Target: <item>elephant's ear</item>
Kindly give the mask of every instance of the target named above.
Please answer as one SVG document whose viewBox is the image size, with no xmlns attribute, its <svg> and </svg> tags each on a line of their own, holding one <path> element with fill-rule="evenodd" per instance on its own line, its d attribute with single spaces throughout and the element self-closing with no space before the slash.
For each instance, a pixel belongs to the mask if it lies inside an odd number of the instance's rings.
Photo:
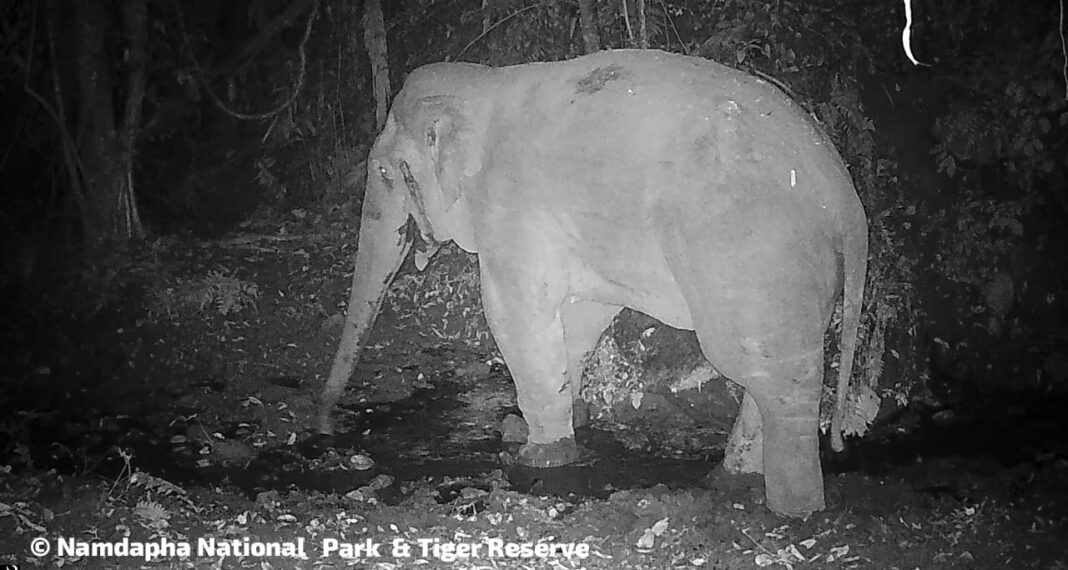
<svg viewBox="0 0 1068 570">
<path fill-rule="evenodd" d="M 436 173 L 442 194 L 443 204 L 446 209 L 451 208 L 459 198 L 464 180 L 477 174 L 482 168 L 482 145 L 478 140 L 480 135 L 473 125 L 472 118 L 460 108 L 453 104 L 452 98 L 433 97 L 427 104 L 437 107 L 426 127 L 426 145 L 435 165 Z"/>
</svg>

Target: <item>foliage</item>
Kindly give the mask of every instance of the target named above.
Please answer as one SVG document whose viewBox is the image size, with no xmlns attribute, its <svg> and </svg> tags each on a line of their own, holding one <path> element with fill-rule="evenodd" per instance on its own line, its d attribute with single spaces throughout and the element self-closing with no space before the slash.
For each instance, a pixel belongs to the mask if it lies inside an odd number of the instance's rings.
<svg viewBox="0 0 1068 570">
<path fill-rule="evenodd" d="M 4 441 L 4 446 L 0 447 L 0 451 L 5 459 L 4 463 L 7 470 L 16 467 L 35 468 L 32 452 L 28 444 L 32 430 L 31 426 L 36 418 L 36 414 L 22 411 L 16 414 L 12 414 L 0 422 L 0 441 Z"/>
<path fill-rule="evenodd" d="M 167 498 L 176 500 L 187 506 L 194 506 L 186 490 L 164 479 L 159 478 L 140 470 L 133 470 L 133 472 L 125 482 L 129 484 L 127 488 L 141 488 L 149 496 L 155 498 Z M 127 471 L 131 471 L 128 467 Z"/>
<path fill-rule="evenodd" d="M 830 91 L 826 100 L 817 104 L 817 115 L 834 138 L 838 150 L 847 160 L 856 183 L 861 190 L 867 192 L 875 192 L 880 184 L 875 147 L 875 126 L 871 118 L 867 116 L 860 100 L 859 90 L 855 78 L 837 73 L 832 78 Z M 878 238 L 890 237 L 876 234 Z M 885 161 L 882 167 L 888 166 Z"/>
<path fill-rule="evenodd" d="M 169 273 L 156 254 L 156 249 L 162 243 L 157 241 L 132 251 L 117 249 L 84 260 L 72 274 L 67 287 L 82 294 L 63 299 L 69 305 L 61 308 L 86 316 L 92 316 L 124 299 L 137 281 L 149 282 Z"/>
<path fill-rule="evenodd" d="M 849 20 L 849 12 L 840 10 L 833 15 L 821 2 L 778 2 L 772 5 L 760 0 L 728 0 L 719 4 L 715 12 L 702 18 L 694 10 L 694 17 L 703 22 L 707 36 L 695 53 L 727 64 L 766 72 L 780 79 L 789 78 L 794 90 L 802 92 L 818 92 L 818 86 L 825 84 L 833 68 L 849 75 L 871 67 L 872 55 L 860 37 L 856 23 Z M 816 28 L 822 31 L 818 34 L 811 32 Z"/>
<path fill-rule="evenodd" d="M 233 313 L 238 313 L 248 307 L 254 307 L 259 297 L 259 290 L 256 284 L 230 275 L 231 271 L 226 268 L 209 271 L 208 275 L 202 279 L 194 290 L 191 296 L 197 303 L 198 310 L 202 311 L 212 305 L 220 315 L 227 316 Z"/>
<path fill-rule="evenodd" d="M 598 28 L 602 30 L 601 37 L 616 47 L 625 48 L 640 48 L 640 27 L 636 4 L 631 2 L 618 3 L 607 0 L 600 0 L 597 12 L 599 17 Z M 691 14 L 692 10 L 686 6 L 687 2 L 647 2 L 645 6 L 646 34 L 651 47 L 668 46 L 678 41 L 677 33 L 672 20 Z"/>
<path fill-rule="evenodd" d="M 932 151 L 939 172 L 945 175 L 941 207 L 930 217 L 937 250 L 933 258 L 939 274 L 935 284 L 941 298 L 949 299 L 944 318 L 957 328 L 944 328 L 938 341 L 957 369 L 989 370 L 990 346 L 1002 350 L 1049 350 L 1052 356 L 1065 348 L 1051 339 L 1063 335 L 1063 329 L 1050 321 L 1042 330 L 1022 323 L 1026 306 L 1033 314 L 1063 312 L 1063 260 L 1064 250 L 1052 244 L 1063 240 L 1062 219 L 1068 212 L 1065 188 L 1068 158 L 1066 78 L 1062 76 L 1063 46 L 1057 27 L 1056 3 L 1008 5 L 986 0 L 965 6 L 943 0 L 931 3 L 937 33 L 931 36 L 943 65 L 936 66 L 954 101 L 936 119 L 932 133 L 938 141 Z M 1006 323 L 1011 323 L 1009 343 L 1002 336 Z"/>
<path fill-rule="evenodd" d="M 173 319 L 187 312 L 202 312 L 211 307 L 217 313 L 225 317 L 238 313 L 249 307 L 255 307 L 260 295 L 258 285 L 241 279 L 233 275 L 230 269 L 224 267 L 207 272 L 206 276 L 190 280 L 177 278 L 167 281 L 156 280 L 148 292 L 147 300 L 148 314 L 151 318 L 165 317 Z"/>
<path fill-rule="evenodd" d="M 556 2 L 506 1 L 488 3 L 485 12 L 475 5 L 460 17 L 460 24 L 473 23 L 486 30 L 483 20 L 491 24 L 501 23 L 487 33 L 483 40 L 468 49 L 467 54 L 477 61 L 490 65 L 511 65 L 536 61 L 552 61 L 579 55 L 578 44 L 570 40 L 572 7 Z M 456 41 L 464 41 L 478 34 L 456 36 Z M 465 46 L 452 53 L 458 53 L 467 47 Z"/>
<path fill-rule="evenodd" d="M 295 208 L 316 209 L 337 204 L 335 197 L 353 185 L 353 168 L 362 160 L 374 132 L 374 107 L 365 65 L 367 56 L 362 45 L 361 10 L 357 4 L 327 4 L 324 9 L 309 46 L 309 58 L 307 84 L 293 106 L 273 119 L 262 144 L 256 147 L 256 181 L 262 189 L 265 202 L 273 209 L 284 210 Z M 250 86 L 243 95 L 254 99 L 257 91 Z M 277 63 L 267 59 L 263 67 L 275 68 Z M 286 85 L 286 80 L 276 77 L 277 85 Z"/>
<path fill-rule="evenodd" d="M 133 516 L 132 521 L 147 530 L 165 536 L 171 533 L 171 521 L 186 513 L 199 513 L 202 509 L 196 505 L 186 490 L 166 480 L 132 467 L 131 463 L 132 455 L 120 449 L 119 454 L 125 463 L 122 475 L 113 482 L 108 499 L 112 506 L 132 504 L 131 512 Z"/>
<path fill-rule="evenodd" d="M 442 248 L 423 272 L 411 272 L 397 277 L 386 294 L 384 304 L 412 330 L 425 331 L 440 340 L 459 341 L 473 347 L 485 347 L 492 342 L 481 304 L 478 267 L 474 258 L 454 245 L 449 245 Z"/>
<path fill-rule="evenodd" d="M 597 420 L 611 416 L 613 408 L 621 404 L 630 405 L 636 409 L 640 407 L 644 392 L 641 369 L 644 359 L 645 347 L 639 340 L 621 348 L 612 334 L 606 334 L 587 358 L 586 364 L 583 372 L 585 379 L 581 393 L 582 399 L 588 403 Z"/>
<path fill-rule="evenodd" d="M 951 48 L 948 55 L 960 64 L 949 77 L 955 92 L 954 105 L 937 118 L 934 132 L 939 141 L 934 150 L 940 170 L 953 178 L 962 170 L 973 173 L 981 165 L 997 165 L 1010 185 L 1022 193 L 1041 192 L 1044 181 L 1062 181 L 1068 157 L 1064 152 L 1063 126 L 1068 125 L 1068 100 L 1065 96 L 1065 80 L 1060 74 L 1063 45 L 1057 30 L 1054 5 L 1030 6 L 1022 10 L 985 1 L 976 9 L 942 23 L 961 42 Z M 973 18 L 1003 18 L 1001 25 L 990 29 Z M 996 46 L 1024 42 L 1017 49 L 1003 50 Z M 965 56 L 964 50 L 978 50 Z"/>
<path fill-rule="evenodd" d="M 990 282 L 1003 264 L 1003 259 L 1024 235 L 1023 216 L 1033 207 L 1036 197 L 1024 197 L 1015 200 L 1003 201 L 977 196 L 975 191 L 965 190 L 961 199 L 956 202 L 952 211 L 943 210 L 934 215 L 933 223 L 944 228 L 939 239 L 935 261 L 945 269 L 945 278 L 957 284 L 980 289 Z"/>
<path fill-rule="evenodd" d="M 868 170 L 857 169 L 854 176 L 862 186 L 873 190 L 867 194 L 869 233 L 868 276 L 854 371 L 854 392 L 848 400 L 844 428 L 847 434 L 861 434 L 872 423 L 878 410 L 877 402 L 885 398 L 902 406 L 923 388 L 927 375 L 919 349 L 921 337 L 920 323 L 926 316 L 918 301 L 916 289 L 918 257 L 910 245 L 910 234 L 919 225 L 917 209 L 903 189 L 897 175 L 895 162 L 878 158 Z M 881 382 L 889 357 L 896 361 L 894 383 Z M 856 149 L 856 143 L 846 143 L 843 148 Z"/>
</svg>

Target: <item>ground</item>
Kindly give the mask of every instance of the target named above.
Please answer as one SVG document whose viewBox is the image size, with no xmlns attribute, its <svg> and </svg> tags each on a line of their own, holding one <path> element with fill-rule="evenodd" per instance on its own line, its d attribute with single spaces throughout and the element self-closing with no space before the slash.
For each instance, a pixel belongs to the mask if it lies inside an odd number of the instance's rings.
<svg viewBox="0 0 1068 570">
<path fill-rule="evenodd" d="M 842 457 L 825 461 L 828 508 L 803 520 L 782 519 L 765 509 L 760 479 L 710 478 L 722 449 L 708 448 L 705 454 L 662 453 L 605 429 L 585 428 L 578 435 L 592 455 L 578 467 L 530 471 L 501 461 L 513 447 L 500 441 L 501 419 L 518 412 L 508 374 L 489 339 L 478 334 L 478 314 L 455 319 L 453 301 L 431 302 L 429 298 L 470 295 L 466 274 L 449 252 L 429 277 L 400 277 L 337 414 L 339 436 L 329 440 L 308 431 L 336 344 L 356 236 L 350 225 L 292 217 L 278 229 L 212 241 L 163 241 L 135 254 L 123 280 L 114 276 L 90 319 L 74 318 L 29 305 L 9 306 L 5 344 L 19 351 L 4 371 L 8 417 L 0 429 L 6 463 L 0 474 L 0 561 L 40 567 L 113 568 L 335 568 L 339 567 L 572 568 L 1068 568 L 1062 539 L 1068 535 L 1068 453 L 1056 434 L 1064 432 L 1064 394 L 995 394 L 949 410 L 908 409 Z M 61 538 L 126 547 L 143 543 L 175 549 L 147 559 L 143 554 L 101 557 L 86 551 L 57 551 Z M 262 557 L 252 544 L 289 542 L 294 549 L 302 538 L 305 557 Z M 479 544 L 479 557 L 456 558 L 447 548 Z M 199 538 L 224 543 L 231 549 L 197 552 Z M 402 311 L 411 302 L 444 309 L 417 314 Z M 710 421 L 724 440 L 730 417 Z M 33 539 L 44 537 L 52 549 L 35 555 Z M 550 555 L 533 549 L 540 542 L 558 545 Z M 412 547 L 408 555 L 393 550 L 394 542 Z"/>
</svg>

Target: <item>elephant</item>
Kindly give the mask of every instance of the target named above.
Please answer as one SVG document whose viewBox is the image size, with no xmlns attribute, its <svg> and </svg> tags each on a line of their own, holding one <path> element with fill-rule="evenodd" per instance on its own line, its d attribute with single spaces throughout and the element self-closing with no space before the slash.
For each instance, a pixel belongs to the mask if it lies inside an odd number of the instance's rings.
<svg viewBox="0 0 1068 570">
<path fill-rule="evenodd" d="M 823 388 L 824 336 L 840 296 L 843 308 L 837 400 L 831 432 L 832 446 L 840 451 L 843 408 L 854 359 L 867 265 L 867 219 L 847 169 L 831 141 L 809 115 L 771 83 L 705 59 L 652 50 L 612 50 L 558 62 L 492 67 L 467 63 L 433 63 L 412 71 L 394 100 L 383 129 L 370 150 L 350 298 L 339 347 L 321 397 L 319 430 L 331 434 L 330 412 L 343 392 L 392 280 L 411 249 L 420 272 L 442 244 L 450 241 L 478 256 L 481 296 L 489 327 L 512 376 L 529 434 L 516 459 L 523 466 L 563 466 L 580 458 L 573 425 L 573 403 L 578 394 L 584 359 L 623 306 L 641 311 L 672 327 L 695 331 L 704 356 L 720 373 L 746 388 L 743 412 L 734 429 L 758 434 L 746 457 L 764 476 L 767 507 L 784 516 L 804 516 L 826 507 L 819 451 L 819 405 Z"/>
</svg>

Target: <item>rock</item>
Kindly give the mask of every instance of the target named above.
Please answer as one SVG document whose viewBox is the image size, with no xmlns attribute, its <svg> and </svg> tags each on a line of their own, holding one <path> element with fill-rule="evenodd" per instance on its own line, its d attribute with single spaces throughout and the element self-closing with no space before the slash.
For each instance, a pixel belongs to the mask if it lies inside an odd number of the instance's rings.
<svg viewBox="0 0 1068 570">
<path fill-rule="evenodd" d="M 343 328 L 344 320 L 344 315 L 340 312 L 331 315 L 322 321 L 320 328 L 323 332 L 332 333 L 339 331 Z"/>
<path fill-rule="evenodd" d="M 391 476 L 383 474 L 381 474 L 373 478 L 366 486 L 375 491 L 378 491 L 389 487 L 395 482 L 395 478 Z"/>
<path fill-rule="evenodd" d="M 509 414 L 502 420 L 501 425 L 502 441 L 506 443 L 526 443 L 528 435 L 528 426 L 523 418 L 514 414 Z"/>
<path fill-rule="evenodd" d="M 349 459 L 350 466 L 361 471 L 368 470 L 375 466 L 375 462 L 370 457 L 362 454 L 354 454 Z"/>
<path fill-rule="evenodd" d="M 932 415 L 932 421 L 935 425 L 942 426 L 947 426 L 957 422 L 958 420 L 958 415 L 953 409 L 943 409 Z"/>
<path fill-rule="evenodd" d="M 456 376 L 463 378 L 477 378 L 487 376 L 491 373 L 491 368 L 489 364 L 481 361 L 473 361 L 475 362 L 466 363 L 456 368 L 455 371 Z"/>
</svg>

